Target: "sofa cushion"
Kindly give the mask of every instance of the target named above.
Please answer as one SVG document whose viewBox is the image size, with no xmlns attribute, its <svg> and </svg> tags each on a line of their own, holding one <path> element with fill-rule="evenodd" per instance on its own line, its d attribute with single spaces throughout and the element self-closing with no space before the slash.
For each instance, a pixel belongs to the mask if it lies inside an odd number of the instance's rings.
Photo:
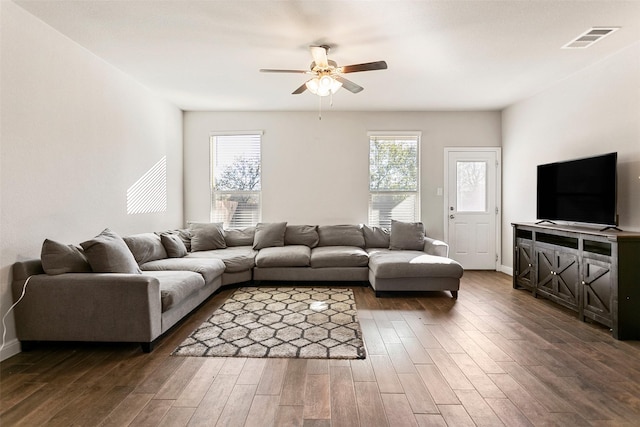
<svg viewBox="0 0 640 427">
<path fill-rule="evenodd" d="M 141 271 L 133 255 L 122 238 L 114 232 L 107 228 L 94 238 L 80 244 L 84 251 L 90 265 L 93 271 L 99 273 L 125 273 L 140 274 Z"/>
<path fill-rule="evenodd" d="M 460 278 L 463 274 L 463 268 L 458 262 L 449 258 L 431 255 L 425 253 L 421 251 L 407 251 L 384 249 L 374 249 L 369 252 L 369 268 L 373 273 L 376 278 L 399 278 L 422 277 L 441 277 Z"/>
<path fill-rule="evenodd" d="M 361 227 L 358 225 L 331 225 L 327 226 L 318 226 L 319 242 L 318 246 L 353 246 L 363 248 L 365 247 L 365 242 L 363 233 Z"/>
<path fill-rule="evenodd" d="M 124 237 L 123 239 L 134 256 L 137 263 L 140 264 L 154 260 L 167 258 L 167 253 L 158 235 L 153 233 L 143 233 Z"/>
<path fill-rule="evenodd" d="M 49 239 L 45 239 L 42 246 L 41 255 L 41 261 L 43 269 L 47 274 L 52 275 L 67 273 L 71 273 L 92 272 L 91 267 L 82 249 L 74 245 L 68 245 L 54 241 Z"/>
<path fill-rule="evenodd" d="M 161 234 L 160 238 L 163 245 L 169 258 L 179 258 L 183 257 L 187 255 L 188 251 L 183 241 L 178 234 Z"/>
<path fill-rule="evenodd" d="M 189 253 L 186 258 L 210 258 L 219 259 L 223 261 L 225 265 L 225 272 L 241 272 L 251 270 L 255 265 L 255 258 L 258 252 L 254 250 L 251 246 L 241 246 L 222 249 Z"/>
<path fill-rule="evenodd" d="M 152 261 L 141 265 L 140 267 L 143 272 L 152 271 L 189 271 L 201 274 L 207 284 L 211 283 L 225 271 L 225 265 L 223 261 L 219 259 L 193 258 L 168 258 L 166 259 Z"/>
<path fill-rule="evenodd" d="M 255 260 L 256 266 L 261 268 L 266 267 L 308 267 L 310 264 L 311 250 L 308 246 L 302 245 L 289 245 L 282 247 L 273 247 L 261 249 L 257 255 Z"/>
<path fill-rule="evenodd" d="M 317 246 L 319 242 L 318 227 L 314 225 L 287 225 L 286 228 L 284 241 L 286 245 L 304 245 L 310 248 Z"/>
<path fill-rule="evenodd" d="M 227 247 L 244 246 L 248 246 L 252 245 L 254 241 L 255 231 L 255 227 L 251 226 L 243 229 L 228 229 L 224 230 L 224 235 Z"/>
<path fill-rule="evenodd" d="M 337 267 L 366 267 L 368 264 L 368 253 L 361 248 L 352 246 L 328 246 L 326 247 L 316 247 L 311 250 L 311 267 L 314 268 Z"/>
<path fill-rule="evenodd" d="M 198 292 L 205 285 L 205 281 L 201 274 L 189 271 L 146 271 L 145 275 L 151 276 L 157 278 L 159 283 L 161 302 L 161 310 L 163 313 L 178 305 L 184 300 L 194 293 Z"/>
<path fill-rule="evenodd" d="M 191 250 L 192 252 L 216 249 L 221 249 L 226 248 L 226 244 L 223 232 L 223 227 L 222 223 L 205 223 L 189 222 L 188 224 L 192 236 L 191 239 Z"/>
<path fill-rule="evenodd" d="M 390 232 L 388 229 L 376 226 L 372 227 L 363 224 L 363 233 L 365 240 L 365 248 L 389 248 L 390 242 Z"/>
<path fill-rule="evenodd" d="M 279 247 L 284 246 L 284 238 L 287 222 L 280 222 L 276 223 L 257 223 L 254 239 L 253 246 L 256 250 L 269 247 Z"/>
<path fill-rule="evenodd" d="M 422 250 L 424 246 L 425 231 L 422 222 L 404 222 L 392 220 L 389 250 Z"/>
</svg>

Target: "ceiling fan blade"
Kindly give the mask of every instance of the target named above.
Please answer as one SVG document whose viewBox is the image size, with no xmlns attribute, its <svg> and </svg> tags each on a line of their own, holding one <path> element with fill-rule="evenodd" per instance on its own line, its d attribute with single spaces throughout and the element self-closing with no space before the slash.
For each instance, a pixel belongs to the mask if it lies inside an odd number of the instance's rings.
<svg viewBox="0 0 640 427">
<path fill-rule="evenodd" d="M 328 48 L 325 46 L 310 46 L 310 50 L 316 66 L 323 68 L 328 68 L 328 63 L 327 52 Z"/>
<path fill-rule="evenodd" d="M 303 84 L 293 92 L 291 93 L 294 95 L 303 93 L 307 88 L 306 86 L 306 82 Z"/>
<path fill-rule="evenodd" d="M 261 69 L 258 71 L 268 73 L 308 73 L 308 71 L 306 70 L 301 70 L 283 69 Z"/>
<path fill-rule="evenodd" d="M 344 78 L 340 76 L 334 76 L 335 79 L 341 83 L 342 83 L 342 87 L 349 91 L 353 93 L 357 93 L 362 91 L 364 88 L 351 81 Z"/>
<path fill-rule="evenodd" d="M 358 64 L 343 66 L 340 71 L 342 73 L 348 73 L 366 71 L 387 69 L 387 63 L 384 61 L 377 61 L 373 62 Z"/>
</svg>

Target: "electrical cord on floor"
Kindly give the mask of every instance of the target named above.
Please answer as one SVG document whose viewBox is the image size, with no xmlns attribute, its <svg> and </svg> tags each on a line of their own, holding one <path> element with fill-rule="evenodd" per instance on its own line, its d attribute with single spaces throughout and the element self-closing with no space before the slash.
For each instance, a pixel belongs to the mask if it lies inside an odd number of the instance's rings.
<svg viewBox="0 0 640 427">
<path fill-rule="evenodd" d="M 6 321 L 6 318 L 9 314 L 17 305 L 23 298 L 25 295 L 27 285 L 32 276 L 29 276 L 25 281 L 22 291 L 21 295 L 17 301 L 11 306 L 2 318 L 2 325 L 3 329 L 2 338 L 2 343 L 0 347 L 0 353 L 4 349 L 6 342 L 6 333 L 7 329 L 5 321 Z"/>
</svg>

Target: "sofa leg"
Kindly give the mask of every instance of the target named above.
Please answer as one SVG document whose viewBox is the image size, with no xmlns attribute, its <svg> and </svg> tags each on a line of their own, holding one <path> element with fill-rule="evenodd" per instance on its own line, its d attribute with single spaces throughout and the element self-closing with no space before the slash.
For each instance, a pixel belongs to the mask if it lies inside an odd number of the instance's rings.
<svg viewBox="0 0 640 427">
<path fill-rule="evenodd" d="M 450 291 L 453 298 L 453 299 L 457 299 L 458 297 L 458 293 L 457 289 L 456 291 L 451 290 L 453 291 Z"/>
<path fill-rule="evenodd" d="M 154 343 L 155 342 L 142 342 L 141 345 L 142 351 L 145 353 L 150 353 L 153 351 Z"/>
<path fill-rule="evenodd" d="M 380 291 L 375 291 L 375 294 L 376 298 L 380 298 L 382 296 L 382 292 Z"/>
</svg>

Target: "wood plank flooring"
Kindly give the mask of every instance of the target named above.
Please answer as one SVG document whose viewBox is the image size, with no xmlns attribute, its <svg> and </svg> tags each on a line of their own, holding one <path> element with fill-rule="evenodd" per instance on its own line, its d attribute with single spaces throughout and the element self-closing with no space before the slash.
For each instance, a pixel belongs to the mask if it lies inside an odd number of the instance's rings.
<svg viewBox="0 0 640 427">
<path fill-rule="evenodd" d="M 52 343 L 15 356 L 0 364 L 0 426 L 13 426 L 277 426 L 640 426 L 640 341 L 615 341 L 605 327 L 578 321 L 574 314 L 546 300 L 533 298 L 527 291 L 511 289 L 511 278 L 501 273 L 466 271 L 457 301 L 444 292 L 394 295 L 377 299 L 370 288 L 353 287 L 367 351 L 366 360 L 328 360 L 171 357 L 170 352 L 231 295 L 230 288 L 219 292 L 162 339 L 151 354 L 143 354 L 138 346 L 131 344 Z"/>
</svg>

